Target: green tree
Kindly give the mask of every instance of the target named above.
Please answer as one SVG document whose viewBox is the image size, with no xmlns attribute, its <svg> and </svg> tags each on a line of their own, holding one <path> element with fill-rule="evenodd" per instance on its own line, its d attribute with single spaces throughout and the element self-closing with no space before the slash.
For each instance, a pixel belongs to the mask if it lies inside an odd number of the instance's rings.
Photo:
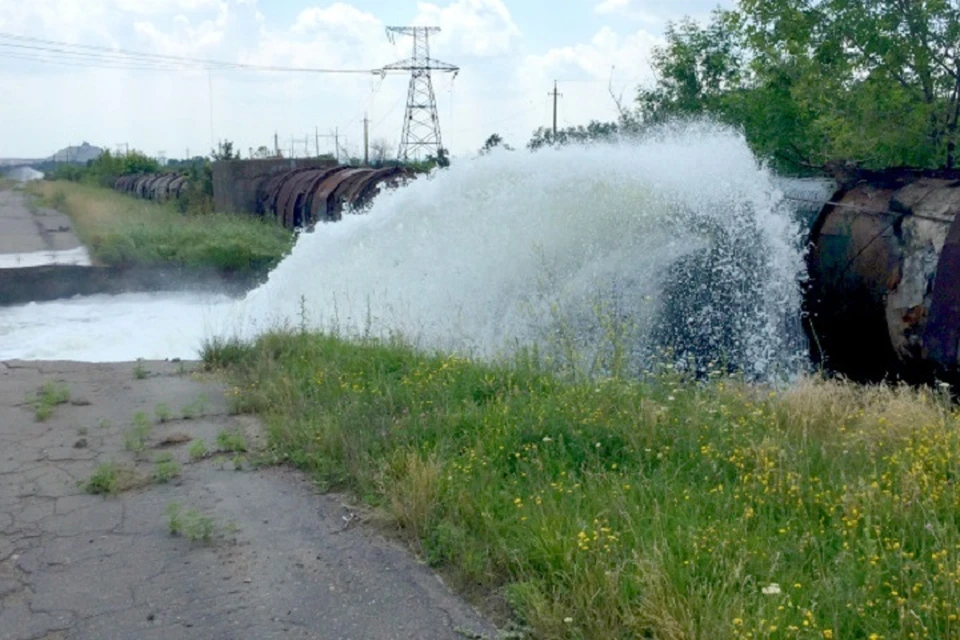
<svg viewBox="0 0 960 640">
<path fill-rule="evenodd" d="M 239 160 L 241 156 L 239 150 L 235 151 L 233 142 L 228 140 L 223 140 L 218 143 L 218 148 L 211 151 L 210 157 L 213 161 L 230 160 Z"/>
<path fill-rule="evenodd" d="M 586 127 L 579 125 L 558 129 L 555 134 L 551 128 L 541 127 L 536 130 L 527 145 L 530 150 L 536 150 L 546 146 L 561 146 L 571 144 L 585 144 L 612 140 L 616 138 L 620 132 L 620 125 L 615 122 L 609 122 L 591 121 Z"/>
<path fill-rule="evenodd" d="M 494 133 L 489 136 L 480 150 L 480 155 L 485 155 L 497 148 L 503 148 L 509 151 L 514 150 L 511 146 L 505 143 L 503 138 L 498 133 Z"/>
<path fill-rule="evenodd" d="M 638 92 L 637 117 L 650 124 L 677 117 L 708 116 L 741 128 L 757 153 L 796 166 L 816 167 L 840 160 L 851 160 L 865 167 L 909 166 L 954 168 L 957 163 L 957 133 L 960 108 L 960 6 L 955 0 L 739 0 L 738 11 L 717 12 L 705 27 L 687 19 L 669 27 L 665 45 L 655 51 L 653 62 L 657 83 Z"/>
<path fill-rule="evenodd" d="M 668 25 L 665 34 L 666 44 L 653 50 L 652 65 L 658 81 L 652 88 L 640 88 L 637 99 L 640 118 L 643 122 L 656 124 L 681 117 L 709 115 L 717 116 L 726 113 L 731 95 L 743 88 L 745 62 L 736 23 L 727 12 L 716 12 L 711 22 L 705 27 L 689 18 Z"/>
<path fill-rule="evenodd" d="M 796 69 L 799 102 L 818 102 L 811 133 L 826 142 L 829 155 L 845 155 L 868 165 L 910 164 L 920 166 L 955 167 L 957 128 L 960 112 L 960 8 L 955 0 L 740 0 L 740 14 L 744 34 L 755 54 L 757 69 L 781 67 L 788 64 Z"/>
</svg>

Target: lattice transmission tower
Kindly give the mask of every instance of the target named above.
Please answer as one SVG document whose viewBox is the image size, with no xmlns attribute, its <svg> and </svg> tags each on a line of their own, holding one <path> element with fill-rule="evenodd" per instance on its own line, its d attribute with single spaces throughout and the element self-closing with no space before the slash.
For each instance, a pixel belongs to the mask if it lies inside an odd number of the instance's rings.
<svg viewBox="0 0 960 640">
<path fill-rule="evenodd" d="M 443 147 L 438 113 L 431 75 L 432 70 L 456 74 L 460 71 L 457 66 L 430 58 L 429 35 L 440 31 L 440 27 L 387 27 L 387 36 L 393 44 L 397 34 L 413 36 L 413 57 L 386 66 L 382 71 L 407 71 L 411 73 L 402 135 L 398 155 L 399 160 L 409 160 L 411 156 L 418 157 L 420 151 L 425 150 L 437 156 Z"/>
</svg>

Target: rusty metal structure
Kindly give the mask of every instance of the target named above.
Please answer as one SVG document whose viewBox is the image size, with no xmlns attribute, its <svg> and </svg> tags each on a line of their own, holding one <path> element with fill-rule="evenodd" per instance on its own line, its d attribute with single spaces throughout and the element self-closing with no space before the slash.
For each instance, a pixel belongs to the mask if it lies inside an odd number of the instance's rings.
<svg viewBox="0 0 960 640">
<path fill-rule="evenodd" d="M 375 168 L 342 166 L 295 168 L 272 174 L 266 174 L 249 181 L 256 194 L 256 205 L 245 212 L 274 220 L 288 229 L 309 228 L 320 222 L 338 221 L 345 211 L 359 211 L 366 207 L 382 189 L 400 185 L 414 178 L 415 172 L 401 167 Z M 140 174 L 121 176 L 113 187 L 118 191 L 140 198 L 163 202 L 178 198 L 189 186 L 188 178 L 172 173 L 158 174 Z"/>
<path fill-rule="evenodd" d="M 318 223 L 340 220 L 345 210 L 360 211 L 384 188 L 397 186 L 413 178 L 414 174 L 406 169 L 395 167 L 378 169 L 337 166 L 323 169 L 295 169 L 267 178 L 257 188 L 257 215 L 275 220 L 289 229 L 308 228 Z"/>
<path fill-rule="evenodd" d="M 823 208 L 811 229 L 805 322 L 814 362 L 854 379 L 867 381 L 893 377 L 917 383 L 937 379 L 960 383 L 960 215 L 960 173 L 893 170 L 859 175 L 856 179 L 847 181 Z"/>
<path fill-rule="evenodd" d="M 164 202 L 178 198 L 190 186 L 187 177 L 174 173 L 159 173 L 157 174 L 134 174 L 122 176 L 115 182 L 114 189 L 120 192 L 140 198 L 152 200 L 158 202 Z"/>
</svg>

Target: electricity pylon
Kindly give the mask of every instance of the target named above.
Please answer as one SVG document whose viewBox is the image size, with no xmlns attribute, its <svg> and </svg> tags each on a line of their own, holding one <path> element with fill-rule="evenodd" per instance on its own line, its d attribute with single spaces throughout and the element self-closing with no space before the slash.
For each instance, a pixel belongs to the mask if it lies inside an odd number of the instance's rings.
<svg viewBox="0 0 960 640">
<path fill-rule="evenodd" d="M 409 160 L 412 155 L 418 158 L 420 150 L 425 149 L 437 157 L 443 147 L 435 95 L 432 84 L 431 71 L 438 71 L 456 74 L 460 71 L 457 66 L 436 60 L 430 58 L 429 35 L 440 31 L 440 27 L 387 27 L 387 36 L 393 44 L 396 34 L 413 36 L 413 57 L 385 66 L 382 71 L 411 71 L 403 130 L 398 155 L 399 160 Z"/>
</svg>

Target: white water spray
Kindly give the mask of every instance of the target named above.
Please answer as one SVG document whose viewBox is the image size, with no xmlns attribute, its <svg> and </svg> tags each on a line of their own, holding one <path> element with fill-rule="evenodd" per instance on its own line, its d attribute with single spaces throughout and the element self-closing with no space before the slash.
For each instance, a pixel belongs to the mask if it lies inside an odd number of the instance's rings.
<svg viewBox="0 0 960 640">
<path fill-rule="evenodd" d="M 801 350 L 796 327 L 800 306 L 799 279 L 802 268 L 797 229 L 772 179 L 737 135 L 704 124 L 681 131 L 663 132 L 644 141 L 528 153 L 502 152 L 468 161 L 379 197 L 367 214 L 349 217 L 301 236 L 292 253 L 271 274 L 268 282 L 237 303 L 184 296 L 90 298 L 0 311 L 0 358 L 133 359 L 139 357 L 194 357 L 203 338 L 218 334 L 249 336 L 278 325 L 335 328 L 346 335 L 399 333 L 421 345 L 491 356 L 533 341 L 544 347 L 561 336 L 572 336 L 581 353 L 595 356 L 613 324 L 629 328 L 630 356 L 639 363 L 659 347 L 726 358 L 733 364 L 761 375 L 795 366 Z M 97 327 L 89 341 L 82 337 L 91 325 Z M 142 341 L 120 339 L 140 334 Z"/>
</svg>

